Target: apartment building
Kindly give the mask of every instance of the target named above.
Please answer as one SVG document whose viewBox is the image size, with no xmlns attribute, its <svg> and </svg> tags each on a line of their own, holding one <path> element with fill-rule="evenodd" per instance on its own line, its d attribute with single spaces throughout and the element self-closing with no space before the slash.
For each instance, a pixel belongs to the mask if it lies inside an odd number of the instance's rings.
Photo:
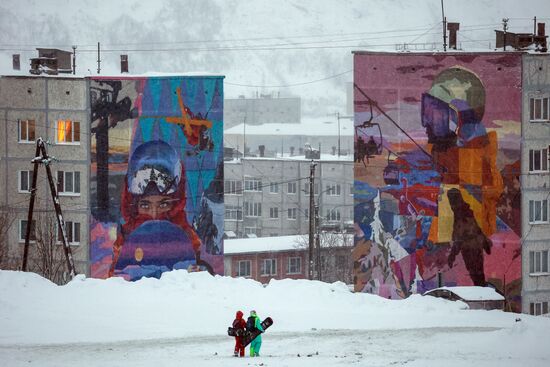
<svg viewBox="0 0 550 367">
<path fill-rule="evenodd" d="M 50 165 L 59 194 L 65 220 L 67 233 L 74 257 L 77 272 L 88 273 L 88 237 L 89 199 L 88 192 L 90 151 L 89 142 L 90 112 L 85 78 L 72 77 L 2 76 L 0 80 L 0 160 L 1 181 L 0 206 L 13 222 L 6 241 L 8 247 L 4 254 L 4 261 L 19 265 L 24 244 L 33 168 L 31 161 L 35 154 L 36 147 L 35 140 L 40 137 L 49 143 L 47 147 L 49 155 L 56 158 Z M 33 224 L 43 235 L 51 230 L 43 226 L 53 223 L 55 241 L 60 245 L 57 234 L 53 204 L 44 167 L 39 167 Z M 31 266 L 34 258 L 38 256 L 36 247 L 32 241 L 29 253 Z"/>
<path fill-rule="evenodd" d="M 225 220 L 226 236 L 230 238 L 280 236 L 309 233 L 309 181 L 311 160 L 302 155 L 282 158 L 248 157 L 226 161 L 224 166 Z M 351 230 L 353 214 L 353 163 L 350 156 L 340 157 L 322 154 L 321 159 L 316 160 L 314 194 L 316 203 L 319 207 L 320 228 L 342 231 Z"/>
<path fill-rule="evenodd" d="M 550 193 L 550 157 L 549 153 L 550 145 L 550 54 L 528 54 L 523 56 L 522 133 L 522 141 L 523 145 L 522 154 L 521 186 L 522 194 L 521 198 L 522 238 L 522 308 L 523 312 L 537 315 L 549 313 L 550 295 L 550 217 L 549 207 Z"/>
</svg>

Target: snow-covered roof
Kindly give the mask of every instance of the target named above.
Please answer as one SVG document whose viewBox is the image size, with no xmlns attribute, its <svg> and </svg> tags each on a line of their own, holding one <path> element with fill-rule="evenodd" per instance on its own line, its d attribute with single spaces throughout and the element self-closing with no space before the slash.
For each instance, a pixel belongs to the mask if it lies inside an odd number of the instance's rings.
<svg viewBox="0 0 550 367">
<path fill-rule="evenodd" d="M 255 157 L 233 158 L 234 159 L 224 161 L 224 164 L 240 164 L 242 159 L 247 160 L 276 160 L 280 161 L 283 160 L 290 161 L 288 160 L 297 161 L 303 161 L 310 162 L 311 160 L 302 155 L 290 156 L 286 154 L 282 157 Z M 321 154 L 320 159 L 315 159 L 316 163 L 318 161 L 353 161 L 353 157 L 351 154 L 338 156 L 330 154 Z"/>
<path fill-rule="evenodd" d="M 297 135 L 308 136 L 325 136 L 338 137 L 338 124 L 335 117 L 330 119 L 326 117 L 320 118 L 306 118 L 301 118 L 301 123 L 270 123 L 258 125 L 247 124 L 244 127 L 242 123 L 224 130 L 224 134 L 229 135 L 242 135 L 246 130 L 246 135 L 293 136 Z M 340 137 L 352 137 L 354 134 L 353 120 L 340 118 Z"/>
<path fill-rule="evenodd" d="M 275 252 L 297 250 L 303 250 L 307 248 L 308 244 L 308 234 L 303 235 L 296 235 L 269 237 L 229 239 L 224 240 L 224 254 L 228 255 L 246 253 L 269 252 Z M 353 243 L 353 235 L 345 234 L 345 242 L 342 241 L 343 237 L 335 234 L 334 240 L 330 244 L 326 241 L 321 243 L 322 248 L 330 245 L 335 246 L 340 246 Z"/>
<path fill-rule="evenodd" d="M 505 299 L 501 294 L 497 293 L 494 289 L 490 287 L 472 286 L 458 286 L 454 287 L 442 287 L 430 290 L 424 293 L 424 295 L 428 295 L 433 292 L 440 290 L 446 290 L 451 292 L 466 301 L 501 301 Z"/>
</svg>

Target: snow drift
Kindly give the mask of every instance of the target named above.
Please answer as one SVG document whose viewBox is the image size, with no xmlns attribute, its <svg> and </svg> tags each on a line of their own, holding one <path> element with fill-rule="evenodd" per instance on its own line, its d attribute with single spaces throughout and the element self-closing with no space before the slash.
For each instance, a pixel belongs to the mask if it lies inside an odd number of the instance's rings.
<svg viewBox="0 0 550 367">
<path fill-rule="evenodd" d="M 58 286 L 33 273 L 0 271 L 0 345 L 46 344 L 99 342 L 104 343 L 116 341 L 218 335 L 223 338 L 237 311 L 242 310 L 247 314 L 252 309 L 257 310 L 260 317 L 271 316 L 275 322 L 270 332 L 309 332 L 322 329 L 357 329 L 365 330 L 426 328 L 435 327 L 475 327 L 518 328 L 516 318 L 521 317 L 522 328 L 550 328 L 550 319 L 493 311 L 471 311 L 464 303 L 414 295 L 404 300 L 388 300 L 373 295 L 352 293 L 344 283 L 329 284 L 316 281 L 300 280 L 273 280 L 266 286 L 249 279 L 212 276 L 205 272 L 191 273 L 181 270 L 163 274 L 161 279 L 144 278 L 133 283 L 119 278 L 101 279 L 88 279 L 81 275 L 65 286 Z"/>
</svg>

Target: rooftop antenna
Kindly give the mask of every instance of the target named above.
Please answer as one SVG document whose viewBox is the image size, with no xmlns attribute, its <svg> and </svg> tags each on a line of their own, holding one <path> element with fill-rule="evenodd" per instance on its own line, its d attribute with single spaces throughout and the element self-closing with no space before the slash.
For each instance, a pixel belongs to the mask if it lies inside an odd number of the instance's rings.
<svg viewBox="0 0 550 367">
<path fill-rule="evenodd" d="M 443 27 L 442 26 L 443 34 L 443 48 L 446 53 L 447 48 L 447 44 L 446 25 L 446 18 L 444 14 L 444 5 L 443 0 L 441 0 L 442 19 Z"/>
<path fill-rule="evenodd" d="M 76 73 L 76 50 L 77 46 L 75 45 L 72 46 L 73 51 L 72 68 L 73 75 L 77 74 Z"/>
</svg>

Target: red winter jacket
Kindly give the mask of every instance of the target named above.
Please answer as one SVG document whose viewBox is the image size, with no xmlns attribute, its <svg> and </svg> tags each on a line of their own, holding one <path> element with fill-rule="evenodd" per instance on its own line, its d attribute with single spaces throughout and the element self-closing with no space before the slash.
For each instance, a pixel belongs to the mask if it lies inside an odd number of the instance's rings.
<svg viewBox="0 0 550 367">
<path fill-rule="evenodd" d="M 236 315 L 236 319 L 233 322 L 233 328 L 239 330 L 244 330 L 246 327 L 246 322 L 243 318 L 243 314 L 241 311 L 237 311 Z"/>
</svg>

